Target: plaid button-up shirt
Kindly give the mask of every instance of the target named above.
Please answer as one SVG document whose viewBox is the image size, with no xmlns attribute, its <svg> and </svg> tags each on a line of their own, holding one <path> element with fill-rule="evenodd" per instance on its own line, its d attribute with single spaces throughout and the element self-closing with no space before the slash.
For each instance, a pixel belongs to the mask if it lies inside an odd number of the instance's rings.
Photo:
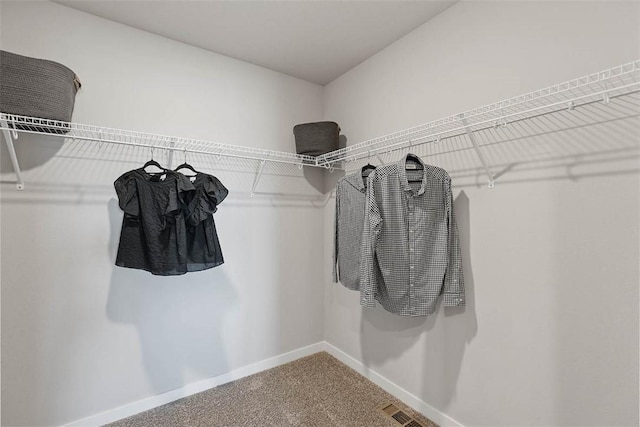
<svg viewBox="0 0 640 427">
<path fill-rule="evenodd" d="M 345 176 L 339 180 L 336 186 L 336 199 L 334 229 L 333 267 L 333 280 L 336 284 L 339 280 L 346 288 L 353 290 L 360 290 L 360 269 L 362 237 L 365 215 L 366 188 L 361 168 L 355 173 Z"/>
<path fill-rule="evenodd" d="M 373 307 L 376 299 L 388 312 L 409 316 L 424 316 L 435 312 L 438 298 L 442 294 L 445 306 L 463 306 L 465 301 L 461 254 L 457 225 L 455 219 L 450 177 L 445 170 L 426 164 L 415 155 L 408 155 L 396 163 L 378 167 L 368 178 L 368 183 L 361 256 L 361 305 Z M 423 168 L 410 169 L 418 164 Z"/>
</svg>

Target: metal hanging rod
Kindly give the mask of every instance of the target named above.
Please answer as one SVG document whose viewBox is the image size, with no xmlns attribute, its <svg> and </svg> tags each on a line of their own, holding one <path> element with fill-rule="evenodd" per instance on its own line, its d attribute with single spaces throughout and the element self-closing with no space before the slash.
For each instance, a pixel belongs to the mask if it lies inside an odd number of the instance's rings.
<svg viewBox="0 0 640 427">
<path fill-rule="evenodd" d="M 72 140 L 82 140 L 166 150 L 170 153 L 177 151 L 191 153 L 255 160 L 260 162 L 252 190 L 254 192 L 266 162 L 273 162 L 326 168 L 332 171 L 342 163 L 409 147 L 411 148 L 453 137 L 466 136 L 476 151 L 492 187 L 495 179 L 490 166 L 474 137 L 474 133 L 492 127 L 497 128 L 508 124 L 562 111 L 569 110 L 596 102 L 607 104 L 613 99 L 640 91 L 640 60 L 628 63 L 522 95 L 366 141 L 316 157 L 278 151 L 217 143 L 208 141 L 152 134 L 126 130 L 0 113 L 0 125 L 16 175 L 18 189 L 23 189 L 24 185 L 14 145 L 19 132 L 57 136 Z"/>
</svg>

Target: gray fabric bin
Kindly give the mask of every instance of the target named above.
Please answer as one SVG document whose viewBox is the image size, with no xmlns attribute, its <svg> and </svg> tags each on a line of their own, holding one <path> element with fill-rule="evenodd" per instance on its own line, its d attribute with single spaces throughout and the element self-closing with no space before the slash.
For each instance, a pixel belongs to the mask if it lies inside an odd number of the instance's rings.
<svg viewBox="0 0 640 427">
<path fill-rule="evenodd" d="M 75 73 L 67 67 L 54 61 L 33 58 L 4 51 L 0 51 L 0 111 L 5 113 L 67 122 L 71 121 L 76 94 L 81 85 Z M 56 127 L 52 128 L 25 124 L 15 126 L 24 129 L 32 129 L 36 128 L 40 131 L 55 133 L 67 133 L 68 129 Z"/>
<path fill-rule="evenodd" d="M 296 153 L 313 156 L 317 156 L 339 149 L 339 140 L 340 128 L 338 124 L 334 122 L 327 121 L 323 122 L 305 123 L 294 126 L 293 131 L 295 137 L 296 147 Z"/>
</svg>

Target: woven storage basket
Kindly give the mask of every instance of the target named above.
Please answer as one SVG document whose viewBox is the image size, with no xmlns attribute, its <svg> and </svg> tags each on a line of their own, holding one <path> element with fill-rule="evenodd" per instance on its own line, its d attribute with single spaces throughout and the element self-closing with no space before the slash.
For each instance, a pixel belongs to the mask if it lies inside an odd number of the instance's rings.
<svg viewBox="0 0 640 427">
<path fill-rule="evenodd" d="M 296 147 L 296 153 L 301 154 L 316 156 L 339 149 L 339 139 L 340 127 L 336 122 L 326 122 L 318 122 L 301 124 L 294 126 L 293 131 L 295 137 Z"/>
<path fill-rule="evenodd" d="M 28 57 L 0 50 L 0 111 L 5 113 L 67 122 L 71 121 L 76 94 L 81 85 L 75 73 L 64 65 L 52 61 Z M 69 129 L 57 127 L 44 128 L 40 125 L 37 130 L 52 133 L 67 133 Z M 21 129 L 32 129 L 36 127 L 26 124 L 15 126 Z"/>
</svg>

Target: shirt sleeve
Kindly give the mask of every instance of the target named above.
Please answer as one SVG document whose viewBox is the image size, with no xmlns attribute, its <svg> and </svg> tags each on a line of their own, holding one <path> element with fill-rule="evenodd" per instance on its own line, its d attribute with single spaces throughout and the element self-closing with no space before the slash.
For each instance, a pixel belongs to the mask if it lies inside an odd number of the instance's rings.
<svg viewBox="0 0 640 427">
<path fill-rule="evenodd" d="M 339 218 L 340 206 L 341 192 L 340 190 L 341 186 L 339 182 L 336 187 L 335 205 L 334 228 L 334 234 L 333 257 L 333 269 L 332 267 L 333 281 L 334 283 L 338 283 L 339 277 L 338 256 L 339 246 L 338 248 L 339 234 Z"/>
<path fill-rule="evenodd" d="M 465 306 L 465 296 L 461 249 L 459 239 L 459 234 L 455 217 L 453 198 L 451 188 L 451 179 L 445 180 L 445 198 L 447 221 L 447 228 L 448 234 L 447 245 L 448 263 L 444 279 L 443 289 L 444 293 L 443 301 L 445 306 Z"/>
<path fill-rule="evenodd" d="M 228 189 L 215 177 L 211 176 L 209 180 L 205 184 L 205 190 L 207 197 L 211 203 L 216 207 L 222 203 L 225 199 L 229 193 Z"/>
<path fill-rule="evenodd" d="M 129 216 L 137 217 L 140 215 L 139 202 L 135 180 L 128 174 L 123 174 L 114 182 L 114 186 L 119 202 L 119 207 Z"/>
<path fill-rule="evenodd" d="M 189 202 L 195 192 L 195 188 L 189 179 L 185 176 L 179 173 L 176 173 L 176 181 L 175 186 L 172 186 L 168 202 L 165 211 L 165 215 L 168 216 L 176 214 L 182 210 L 186 209 Z"/>
<path fill-rule="evenodd" d="M 198 192 L 191 204 L 189 208 L 187 223 L 191 226 L 197 226 L 198 224 L 217 211 L 217 207 L 227 196 L 229 192 L 225 186 L 214 176 L 208 176 L 206 180 L 203 182 L 202 187 Z"/>
<path fill-rule="evenodd" d="M 376 198 L 375 189 L 375 171 L 370 174 L 368 178 L 366 197 L 364 226 L 362 238 L 361 261 L 360 265 L 361 271 L 361 281 L 360 285 L 361 301 L 361 305 L 367 307 L 374 307 L 377 287 L 375 255 L 378 238 L 382 224 L 382 219 Z"/>
</svg>

